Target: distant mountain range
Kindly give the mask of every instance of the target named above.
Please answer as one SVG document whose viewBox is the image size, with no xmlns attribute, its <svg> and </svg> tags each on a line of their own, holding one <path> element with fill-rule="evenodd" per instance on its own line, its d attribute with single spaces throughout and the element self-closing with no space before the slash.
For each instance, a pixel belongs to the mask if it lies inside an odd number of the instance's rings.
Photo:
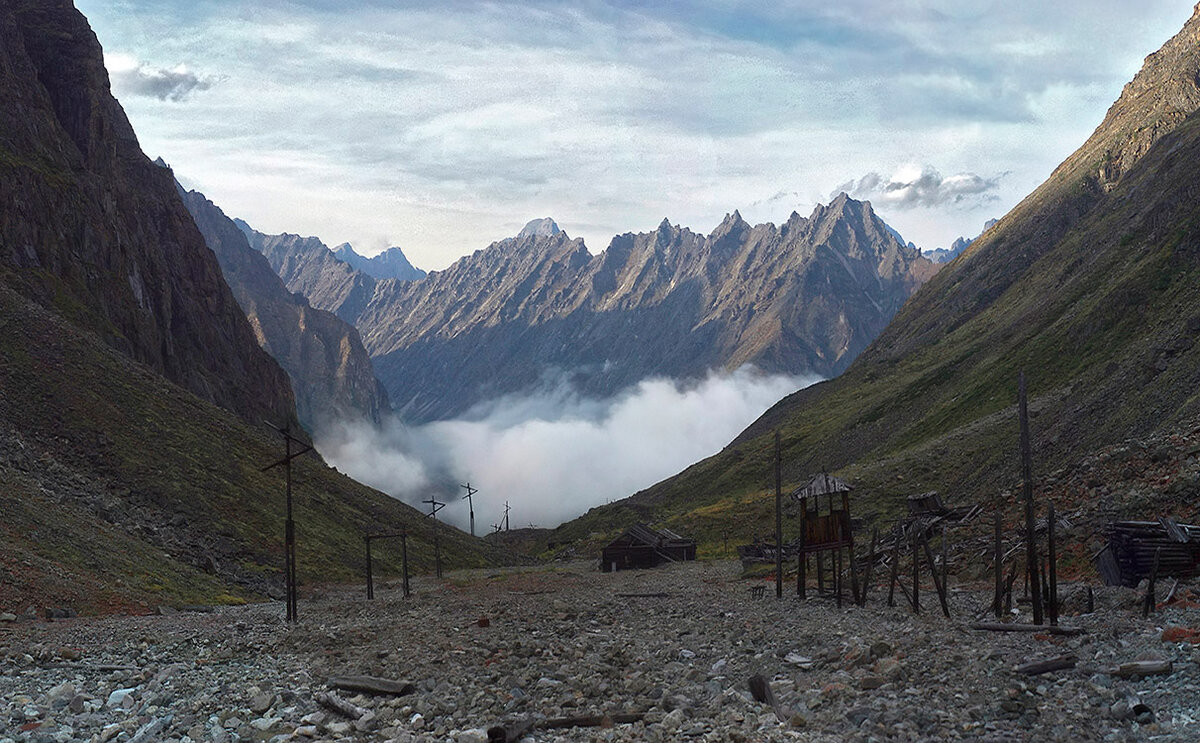
<svg viewBox="0 0 1200 743">
<path fill-rule="evenodd" d="M 409 281 L 425 278 L 426 272 L 413 266 L 399 247 L 391 247 L 376 255 L 368 258 L 358 254 L 349 243 L 343 243 L 332 250 L 338 259 L 378 280 L 393 279 Z"/>
<path fill-rule="evenodd" d="M 754 364 L 763 371 L 828 376 L 838 374 L 875 337 L 914 290 L 936 270 L 915 248 L 902 244 L 867 204 L 842 195 L 805 218 L 794 213 L 784 225 L 749 225 L 734 211 L 707 237 L 664 221 L 651 233 L 617 235 L 605 251 L 595 256 L 548 218 L 531 221 L 517 236 L 495 243 L 417 281 L 378 281 L 349 269 L 316 239 L 249 232 L 251 244 L 263 251 L 290 289 L 303 293 L 314 306 L 329 309 L 358 327 L 394 406 L 411 422 L 457 416 L 480 402 L 567 379 L 584 393 L 605 397 L 652 375 L 692 379 L 712 370 Z"/>
<path fill-rule="evenodd" d="M 924 251 L 924 255 L 936 263 L 941 264 L 947 263 L 962 253 L 977 238 L 970 238 L 960 237 L 955 240 L 949 248 L 937 249 L 930 251 Z M 997 223 L 999 219 L 990 219 L 984 225 L 983 231 L 981 233 L 985 232 Z"/>
</svg>

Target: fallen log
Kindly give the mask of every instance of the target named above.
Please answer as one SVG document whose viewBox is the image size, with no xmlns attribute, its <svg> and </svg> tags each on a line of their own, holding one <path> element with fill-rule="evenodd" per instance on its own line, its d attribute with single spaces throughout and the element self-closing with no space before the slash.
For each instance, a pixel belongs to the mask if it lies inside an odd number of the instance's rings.
<svg viewBox="0 0 1200 743">
<path fill-rule="evenodd" d="M 370 712 L 370 710 L 358 706 L 330 692 L 317 692 L 314 697 L 318 704 L 349 718 L 354 720 L 358 720 L 362 718 Z"/>
<path fill-rule="evenodd" d="M 614 594 L 618 597 L 627 598 L 666 598 L 669 594 L 662 592 L 655 593 L 620 593 Z"/>
<path fill-rule="evenodd" d="M 559 729 L 581 727 L 594 727 L 609 728 L 619 724 L 627 724 L 641 721 L 644 717 L 644 713 L 630 713 L 628 714 L 598 715 L 544 719 L 540 720 L 529 718 L 491 727 L 487 731 L 489 743 L 515 743 L 535 729 Z"/>
<path fill-rule="evenodd" d="M 329 678 L 328 685 L 341 690 L 380 695 L 404 696 L 414 693 L 416 688 L 412 682 L 406 681 L 399 681 L 369 676 L 344 676 Z"/>
<path fill-rule="evenodd" d="M 1065 670 L 1074 668 L 1077 662 L 1077 656 L 1069 654 L 1052 658 L 1030 662 L 1017 666 L 1014 670 L 1019 673 L 1027 675 L 1036 675 L 1061 670 Z"/>
<path fill-rule="evenodd" d="M 773 710 L 779 721 L 782 722 L 787 720 L 787 716 L 783 711 L 779 703 L 775 697 L 768 681 L 765 677 L 760 674 L 755 674 L 749 678 L 748 684 L 753 698 L 758 702 L 768 704 Z"/>
<path fill-rule="evenodd" d="M 1037 632 L 1055 635 L 1073 636 L 1086 633 L 1083 628 L 1034 624 L 991 622 L 978 622 L 970 625 L 970 629 L 998 632 Z"/>
<path fill-rule="evenodd" d="M 1122 664 L 1115 668 L 1107 670 L 1107 674 L 1123 678 L 1139 678 L 1152 675 L 1164 675 L 1173 673 L 1173 663 L 1168 660 L 1148 660 L 1146 661 L 1136 661 Z"/>
</svg>

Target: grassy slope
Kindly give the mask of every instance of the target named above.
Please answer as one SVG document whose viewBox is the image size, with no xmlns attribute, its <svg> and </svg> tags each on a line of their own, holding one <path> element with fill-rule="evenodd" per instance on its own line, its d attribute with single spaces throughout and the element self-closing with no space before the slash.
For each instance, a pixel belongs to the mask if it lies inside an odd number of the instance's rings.
<svg viewBox="0 0 1200 743">
<path fill-rule="evenodd" d="M 261 468 L 282 456 L 282 442 L 270 429 L 250 427 L 230 413 L 202 401 L 15 294 L 0 279 L 0 511 L 6 514 L 0 522 L 0 610 L 63 603 L 85 608 L 221 601 L 278 589 L 281 577 L 284 491 L 282 471 L 261 472 Z M 300 581 L 361 580 L 364 531 L 410 528 L 409 556 L 415 571 L 430 571 L 433 563 L 430 528 L 423 514 L 339 474 L 311 455 L 295 461 L 294 476 Z M 479 566 L 504 560 L 503 552 L 448 527 L 442 533 L 443 552 L 450 566 Z M 376 547 L 376 570 L 393 574 L 399 571 L 399 545 Z"/>
<path fill-rule="evenodd" d="M 742 539 L 769 532 L 772 513 L 770 485 L 774 428 L 782 433 L 786 489 L 814 470 L 832 469 L 858 483 L 855 514 L 878 519 L 899 513 L 906 495 L 936 488 L 952 502 L 986 500 L 1017 484 L 1015 401 L 1018 370 L 1027 370 L 1040 472 L 1045 472 L 1105 443 L 1151 432 L 1184 420 L 1200 411 L 1200 350 L 1193 344 L 1200 327 L 1200 204 L 1193 165 L 1200 160 L 1200 121 L 1194 116 L 1161 141 L 1107 194 L 1096 188 L 1081 169 L 1058 174 L 913 298 L 877 343 L 842 376 L 784 399 L 722 452 L 629 499 L 595 510 L 551 534 L 548 539 L 584 541 L 594 546 L 634 519 L 660 521 L 701 538 L 703 551 L 717 551 L 725 527 Z"/>
</svg>

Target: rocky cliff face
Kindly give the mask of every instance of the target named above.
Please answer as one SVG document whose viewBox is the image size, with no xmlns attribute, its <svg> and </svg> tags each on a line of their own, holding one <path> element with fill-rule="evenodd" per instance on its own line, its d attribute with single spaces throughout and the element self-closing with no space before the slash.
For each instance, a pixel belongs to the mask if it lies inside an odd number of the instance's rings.
<svg viewBox="0 0 1200 743">
<path fill-rule="evenodd" d="M 593 257 L 580 240 L 572 240 L 548 220 L 538 220 L 516 237 L 496 243 L 417 283 L 379 283 L 356 322 L 394 403 L 409 419 L 424 420 L 456 415 L 484 399 L 532 388 L 554 373 L 563 372 L 584 392 L 607 396 L 652 374 L 683 378 L 752 363 L 769 372 L 836 375 L 873 339 L 912 292 L 933 272 L 933 265 L 912 248 L 901 244 L 866 204 L 842 196 L 805 218 L 795 214 L 783 226 L 747 224 L 735 211 L 708 237 L 664 222 L 652 233 L 618 235 L 604 252 Z"/>
<path fill-rule="evenodd" d="M 242 231 L 217 207 L 202 194 L 194 191 L 182 194 L 185 204 L 220 264 L 224 277 L 250 322 L 260 344 L 286 371 L 291 381 L 300 422 L 312 433 L 329 422 L 364 419 L 378 423 L 382 412 L 388 409 L 386 393 L 375 377 L 371 363 L 356 329 L 330 312 L 312 308 L 303 296 L 289 292 L 263 255 L 251 247 Z"/>
<path fill-rule="evenodd" d="M 313 307 L 332 312 L 348 323 L 354 324 L 373 294 L 377 281 L 371 276 L 338 259 L 328 247 L 317 238 L 290 234 L 268 235 L 255 231 L 242 220 L 234 220 L 253 248 L 261 252 L 289 289 L 306 297 Z"/>
<path fill-rule="evenodd" d="M 259 346 L 210 253 L 175 191 L 172 177 L 146 159 L 120 106 L 111 94 L 99 44 L 86 21 L 67 0 L 12 0 L 0 6 L 0 170 L 0 276 L 26 296 L 96 334 L 110 346 L 147 365 L 193 393 L 238 413 L 248 420 L 288 420 L 295 414 L 286 375 Z"/>
</svg>

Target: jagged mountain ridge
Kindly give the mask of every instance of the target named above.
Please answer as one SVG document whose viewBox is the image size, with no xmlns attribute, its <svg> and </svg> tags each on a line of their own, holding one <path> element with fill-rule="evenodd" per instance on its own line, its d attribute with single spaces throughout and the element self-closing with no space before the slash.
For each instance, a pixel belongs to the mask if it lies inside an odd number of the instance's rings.
<svg viewBox="0 0 1200 743">
<path fill-rule="evenodd" d="M 112 97 L 99 43 L 82 15 L 66 0 L 12 0 L 0 8 L 0 126 L 0 274 L 21 293 L 95 333 L 114 348 L 155 369 L 188 390 L 256 422 L 266 418 L 282 423 L 293 415 L 292 393 L 282 369 L 258 346 L 216 263 L 175 191 L 171 176 L 145 157 L 120 104 Z"/>
<path fill-rule="evenodd" d="M 379 424 L 383 413 L 389 409 L 385 390 L 375 377 L 373 368 L 356 329 L 330 312 L 313 308 L 303 296 L 289 292 L 263 255 L 250 247 L 245 235 L 221 210 L 201 193 L 180 188 L 181 196 L 207 243 L 218 259 L 225 279 L 248 318 L 261 346 L 279 362 L 290 378 L 300 421 L 311 433 L 330 423 L 364 419 Z"/>
<path fill-rule="evenodd" d="M 707 237 L 664 221 L 651 233 L 617 235 L 603 253 L 592 256 L 581 241 L 542 225 L 473 254 L 419 282 L 380 284 L 356 322 L 395 407 L 414 421 L 450 417 L 495 396 L 530 390 L 556 371 L 566 372 L 581 391 L 598 396 L 610 395 L 651 375 L 686 378 L 752 363 L 764 371 L 827 376 L 837 374 L 862 350 L 934 267 L 916 251 L 898 242 L 868 205 L 842 195 L 805 218 L 794 213 L 784 225 L 749 225 L 734 211 Z"/>
<path fill-rule="evenodd" d="M 330 249 L 317 238 L 290 234 L 268 235 L 255 230 L 242 220 L 234 219 L 235 223 L 247 237 L 250 245 L 265 256 L 273 269 L 283 280 L 289 290 L 304 295 L 313 307 L 329 311 L 353 325 L 374 292 L 378 280 L 364 272 L 356 269 L 336 257 Z"/>
<path fill-rule="evenodd" d="M 418 280 L 426 276 L 426 272 L 413 266 L 399 247 L 390 247 L 375 256 L 365 257 L 356 252 L 350 243 L 344 243 L 332 249 L 334 256 L 354 268 L 365 273 L 378 280 L 395 279 L 403 281 Z"/>
<path fill-rule="evenodd" d="M 785 462 L 837 472 L 859 484 L 859 514 L 882 515 L 902 511 L 903 496 L 935 489 L 951 500 L 992 503 L 999 490 L 1019 487 L 1015 416 L 1016 380 L 1020 369 L 1028 374 L 1035 448 L 1035 479 L 1115 442 L 1192 429 L 1200 411 L 1200 312 L 1200 195 L 1194 164 L 1200 160 L 1200 4 L 1183 29 L 1147 60 L 1088 140 L 1038 188 L 914 295 L 879 338 L 838 378 L 801 391 L 778 403 L 719 454 L 641 493 L 565 526 L 553 540 L 576 539 L 629 519 L 663 518 L 683 530 L 712 528 L 700 510 L 721 511 L 720 504 L 764 489 L 770 467 L 774 430 L 781 431 Z M 1163 493 L 1190 492 L 1190 481 L 1162 483 Z M 1112 514 L 1127 519 L 1159 514 L 1152 502 L 1141 511 Z M 788 479 L 802 479 L 809 471 L 797 468 Z"/>
</svg>

